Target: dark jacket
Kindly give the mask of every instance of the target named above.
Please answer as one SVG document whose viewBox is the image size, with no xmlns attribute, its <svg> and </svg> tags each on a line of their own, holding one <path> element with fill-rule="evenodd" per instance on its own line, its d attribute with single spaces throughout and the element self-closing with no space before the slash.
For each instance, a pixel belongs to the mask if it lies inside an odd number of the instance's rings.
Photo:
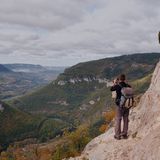
<svg viewBox="0 0 160 160">
<path fill-rule="evenodd" d="M 110 90 L 112 91 L 116 91 L 117 95 L 116 99 L 115 100 L 115 101 L 118 106 L 119 101 L 121 97 L 121 89 L 124 87 L 132 87 L 130 85 L 124 82 L 120 82 L 119 84 L 115 85 L 112 86 Z"/>
</svg>

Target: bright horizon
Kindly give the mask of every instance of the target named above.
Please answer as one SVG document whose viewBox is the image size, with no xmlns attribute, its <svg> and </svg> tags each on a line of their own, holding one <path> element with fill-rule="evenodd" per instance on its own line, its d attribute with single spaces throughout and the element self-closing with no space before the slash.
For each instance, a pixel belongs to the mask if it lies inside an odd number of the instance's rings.
<svg viewBox="0 0 160 160">
<path fill-rule="evenodd" d="M 40 65 L 46 67 L 70 67 L 75 65 L 79 63 L 81 63 L 85 62 L 83 63 L 87 62 L 97 60 L 108 58 L 112 58 L 121 56 L 126 55 L 141 54 L 151 54 L 149 53 L 134 53 L 130 54 L 125 54 L 112 56 L 108 57 L 104 57 L 97 59 L 93 59 L 85 61 L 80 61 L 72 65 L 67 65 L 69 66 L 65 65 L 67 66 L 59 65 L 55 65 L 57 66 L 51 65 L 47 65 L 32 63 L 21 63 L 23 62 L 18 63 L 14 62 L 16 63 L 0 63 L 0 64 L 4 65 L 2 64 L 19 64 L 34 65 Z M 160 54 L 160 52 L 150 52 L 153 53 Z"/>
</svg>

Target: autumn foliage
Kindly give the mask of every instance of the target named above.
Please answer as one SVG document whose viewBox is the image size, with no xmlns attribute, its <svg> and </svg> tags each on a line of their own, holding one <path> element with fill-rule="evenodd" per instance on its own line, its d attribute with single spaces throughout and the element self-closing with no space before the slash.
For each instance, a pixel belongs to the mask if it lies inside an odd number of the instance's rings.
<svg viewBox="0 0 160 160">
<path fill-rule="evenodd" d="M 99 131 L 103 133 L 107 130 L 109 129 L 109 125 L 112 120 L 114 119 L 115 115 L 115 110 L 111 110 L 106 112 L 105 113 L 104 111 L 102 115 L 106 122 L 106 123 L 101 125 L 99 129 Z"/>
</svg>

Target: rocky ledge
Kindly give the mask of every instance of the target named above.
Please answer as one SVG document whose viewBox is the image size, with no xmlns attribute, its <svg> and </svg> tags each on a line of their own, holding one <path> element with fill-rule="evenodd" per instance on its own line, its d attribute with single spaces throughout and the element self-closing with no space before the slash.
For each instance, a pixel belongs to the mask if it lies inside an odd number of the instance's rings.
<svg viewBox="0 0 160 160">
<path fill-rule="evenodd" d="M 149 88 L 146 92 L 142 97 L 138 106 L 131 110 L 130 113 L 129 137 L 127 140 L 116 140 L 113 138 L 114 134 L 114 128 L 110 128 L 107 132 L 97 137 L 90 142 L 86 147 L 80 157 L 70 158 L 70 160 L 159 160 L 160 158 L 160 61 L 156 67 L 155 71 L 154 71 L 151 83 Z"/>
</svg>

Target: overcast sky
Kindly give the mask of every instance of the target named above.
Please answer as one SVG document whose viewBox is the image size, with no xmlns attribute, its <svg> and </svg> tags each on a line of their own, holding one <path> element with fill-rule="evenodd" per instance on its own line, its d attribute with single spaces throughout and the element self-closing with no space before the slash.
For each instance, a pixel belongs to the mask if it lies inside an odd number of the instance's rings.
<svg viewBox="0 0 160 160">
<path fill-rule="evenodd" d="M 157 34 L 160 29 L 160 0 L 82 0 L 0 0 L 0 63 L 29 63 L 56 66 L 68 66 L 73 65 L 79 62 L 126 54 L 145 52 L 160 52 L 160 45 L 158 45 Z"/>
</svg>

